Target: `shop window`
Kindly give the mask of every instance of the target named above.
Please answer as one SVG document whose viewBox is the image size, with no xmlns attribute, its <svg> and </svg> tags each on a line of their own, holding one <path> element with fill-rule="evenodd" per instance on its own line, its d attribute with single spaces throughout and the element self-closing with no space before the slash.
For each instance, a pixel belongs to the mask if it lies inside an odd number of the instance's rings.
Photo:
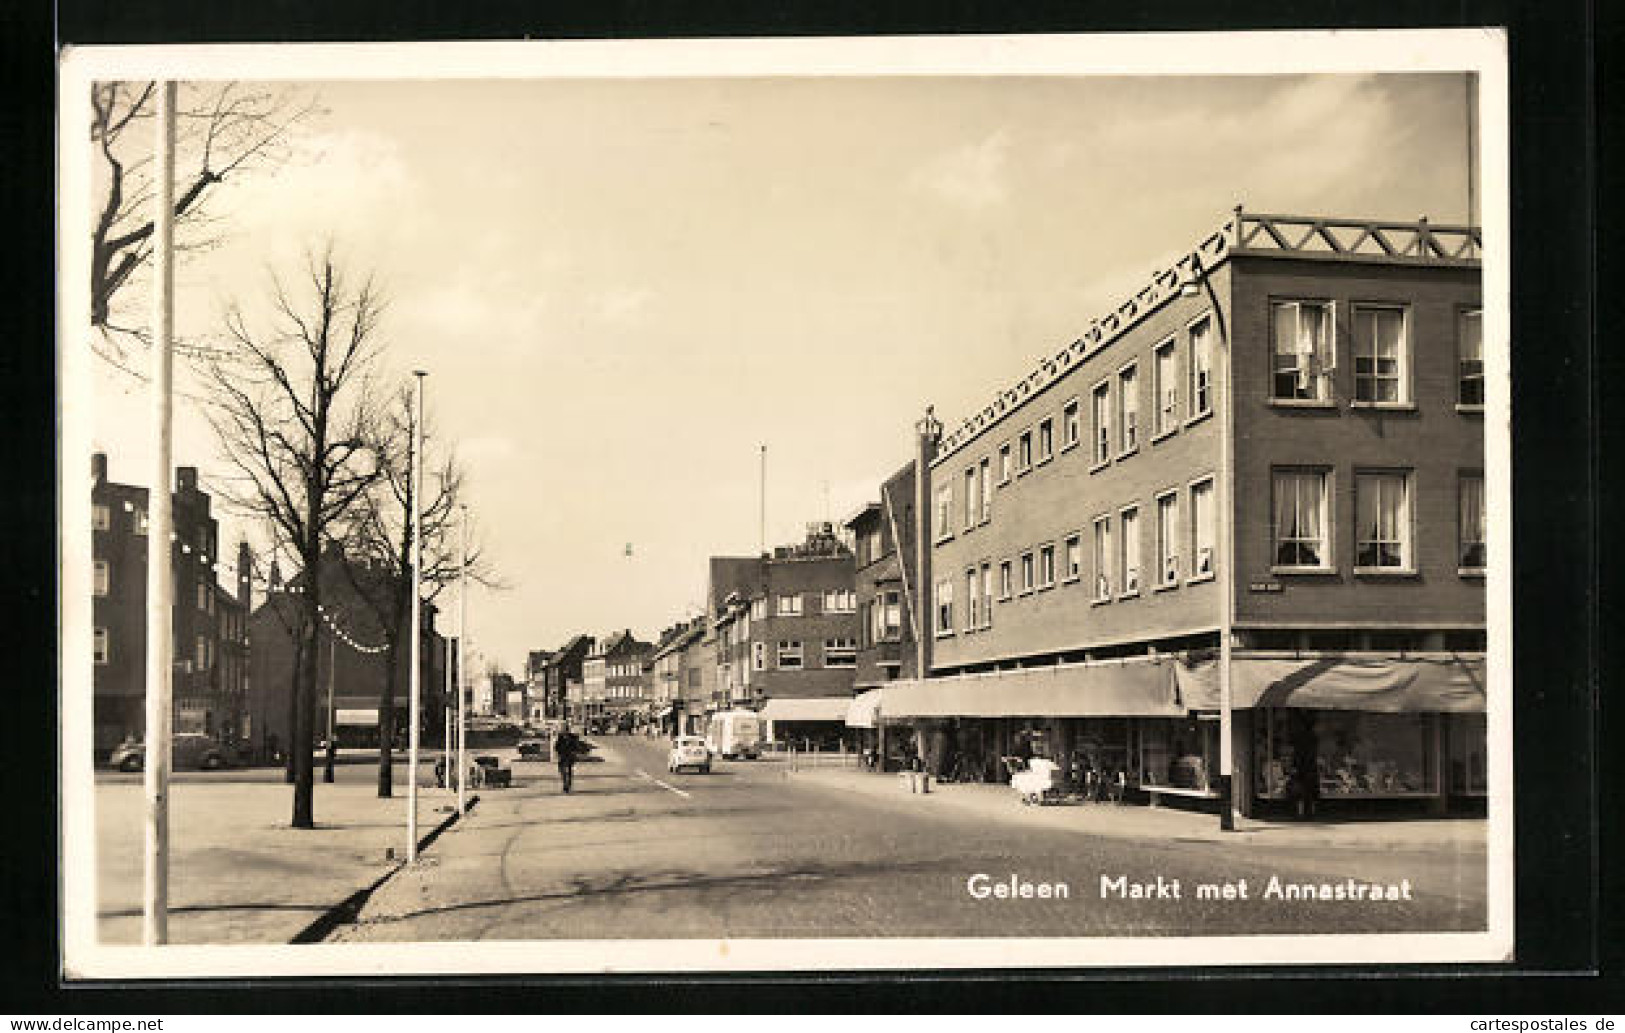
<svg viewBox="0 0 1625 1033">
<path fill-rule="evenodd" d="M 1190 418 L 1195 419 L 1210 413 L 1213 405 L 1212 364 L 1212 319 L 1205 317 L 1190 327 Z"/>
<path fill-rule="evenodd" d="M 110 508 L 105 504 L 98 503 L 92 505 L 92 515 L 93 531 L 108 531 L 110 527 Z"/>
<path fill-rule="evenodd" d="M 1062 452 L 1078 445 L 1081 435 L 1081 425 L 1080 404 L 1078 398 L 1074 398 L 1065 403 L 1062 414 Z"/>
<path fill-rule="evenodd" d="M 93 592 L 95 596 L 104 597 L 108 595 L 110 590 L 110 566 L 108 561 L 99 559 L 94 561 L 93 572 Z"/>
<path fill-rule="evenodd" d="M 1487 636 L 1484 630 L 1451 630 L 1444 633 L 1444 647 L 1447 651 L 1456 652 L 1485 652 L 1487 647 Z"/>
<path fill-rule="evenodd" d="M 1331 375 L 1334 366 L 1333 325 L 1333 304 L 1323 301 L 1281 301 L 1272 304 L 1273 374 L 1271 398 L 1278 400 L 1331 401 Z"/>
<path fill-rule="evenodd" d="M 1406 571 L 1412 568 L 1409 474 L 1398 472 L 1356 474 L 1355 478 L 1356 512 L 1356 571 Z"/>
<path fill-rule="evenodd" d="M 1458 353 L 1458 404 L 1464 408 L 1481 409 L 1485 401 L 1485 386 L 1482 329 L 1482 314 L 1480 309 L 1470 309 L 1459 313 L 1457 331 Z"/>
<path fill-rule="evenodd" d="M 1274 542 L 1273 563 L 1276 569 L 1325 569 L 1329 567 L 1329 551 L 1327 547 L 1327 472 L 1322 470 L 1277 469 L 1272 477 Z"/>
<path fill-rule="evenodd" d="M 1321 799 L 1396 798 L 1436 795 L 1439 791 L 1433 715 L 1268 709 L 1260 711 L 1254 722 L 1265 732 L 1260 767 L 1261 795 L 1286 800 L 1301 777 L 1312 770 Z"/>
<path fill-rule="evenodd" d="M 1452 714 L 1445 718 L 1448 723 L 1449 793 L 1459 796 L 1482 796 L 1487 794 L 1487 723 L 1483 714 Z"/>
<path fill-rule="evenodd" d="M 1137 595 L 1140 589 L 1140 548 L 1137 507 L 1130 507 L 1122 510 L 1119 517 L 1119 526 L 1122 552 L 1119 569 L 1122 573 L 1122 588 L 1121 595 L 1125 597 Z"/>
<path fill-rule="evenodd" d="M 1353 314 L 1354 330 L 1353 353 L 1355 384 L 1355 404 L 1399 405 L 1409 402 L 1409 389 L 1405 373 L 1408 362 L 1407 315 L 1403 306 L 1357 306 Z"/>
<path fill-rule="evenodd" d="M 1156 417 L 1156 433 L 1160 435 L 1175 430 L 1179 422 L 1178 404 L 1179 390 L 1179 378 L 1175 340 L 1171 338 L 1157 347 L 1155 354 L 1155 378 L 1154 389 L 1157 408 Z"/>
<path fill-rule="evenodd" d="M 1458 565 L 1464 573 L 1481 573 L 1486 566 L 1486 523 L 1484 493 L 1484 482 L 1482 474 L 1462 474 L 1459 480 Z"/>
<path fill-rule="evenodd" d="M 1212 775 L 1217 773 L 1218 738 L 1218 722 L 1176 719 L 1152 719 L 1139 722 L 1135 758 L 1138 785 L 1204 791 L 1210 790 Z"/>
<path fill-rule="evenodd" d="M 1118 424 L 1120 437 L 1119 452 L 1125 455 L 1134 451 L 1138 446 L 1138 400 L 1137 367 L 1131 364 L 1118 373 Z"/>
<path fill-rule="evenodd" d="M 1180 540 L 1177 515 L 1178 495 L 1174 492 L 1169 492 L 1157 497 L 1157 519 L 1156 530 L 1157 552 L 1157 584 L 1163 588 L 1178 585 L 1180 574 L 1178 549 Z"/>
</svg>

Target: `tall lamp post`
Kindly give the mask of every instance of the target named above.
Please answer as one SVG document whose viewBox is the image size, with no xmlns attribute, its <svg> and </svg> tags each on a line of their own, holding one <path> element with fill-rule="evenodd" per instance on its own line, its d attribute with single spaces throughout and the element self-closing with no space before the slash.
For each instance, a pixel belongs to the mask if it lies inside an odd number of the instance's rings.
<svg viewBox="0 0 1625 1033">
<path fill-rule="evenodd" d="M 326 740 L 325 763 L 323 779 L 325 783 L 333 783 L 335 779 L 335 759 L 336 755 L 335 730 L 335 690 L 336 668 L 336 644 L 337 636 L 330 622 L 328 629 L 329 651 L 329 661 L 326 715 Z"/>
<path fill-rule="evenodd" d="M 416 863 L 418 849 L 418 800 L 421 688 L 421 583 L 422 552 L 421 537 L 423 383 L 427 372 L 416 369 L 411 462 L 411 525 L 412 547 L 411 573 L 410 688 L 408 792 L 408 863 Z"/>
<path fill-rule="evenodd" d="M 467 508 L 465 504 L 460 506 L 459 604 L 457 667 L 457 791 L 458 795 L 457 806 L 459 815 L 466 813 L 466 781 L 467 769 L 466 752 L 465 687 L 467 683 L 465 646 L 467 630 L 468 539 Z"/>
<path fill-rule="evenodd" d="M 1185 284 L 1185 294 L 1197 294 L 1197 281 L 1208 297 L 1213 313 L 1212 320 L 1225 359 L 1223 363 L 1213 363 L 1211 368 L 1223 370 L 1220 398 L 1219 429 L 1220 438 L 1215 507 L 1223 559 L 1219 572 L 1220 612 L 1219 633 L 1220 815 L 1220 830 L 1234 831 L 1234 715 L 1232 676 L 1235 574 L 1235 559 L 1232 504 L 1233 494 L 1232 391 L 1233 353 L 1222 309 L 1198 250 L 1192 254 L 1193 279 Z M 1242 209 L 1238 205 L 1234 211 L 1234 233 L 1241 232 Z"/>
</svg>

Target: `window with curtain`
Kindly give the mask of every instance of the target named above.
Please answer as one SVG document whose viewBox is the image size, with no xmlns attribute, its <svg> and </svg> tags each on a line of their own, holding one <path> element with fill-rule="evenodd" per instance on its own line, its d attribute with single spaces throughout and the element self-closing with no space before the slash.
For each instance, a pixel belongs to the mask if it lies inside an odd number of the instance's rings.
<svg viewBox="0 0 1625 1033">
<path fill-rule="evenodd" d="M 1190 368 L 1191 378 L 1190 405 L 1192 418 L 1212 411 L 1212 346 L 1213 328 L 1211 318 L 1204 318 L 1190 328 Z"/>
<path fill-rule="evenodd" d="M 1140 586 L 1140 549 L 1137 508 L 1127 508 L 1120 513 L 1120 534 L 1122 553 L 1120 568 L 1122 572 L 1122 595 L 1132 595 L 1138 593 Z"/>
<path fill-rule="evenodd" d="M 1111 566 L 1113 554 L 1110 517 L 1100 517 L 1093 524 L 1093 555 L 1095 579 L 1095 599 L 1099 601 L 1110 600 L 1113 582 Z"/>
<path fill-rule="evenodd" d="M 1482 407 L 1485 399 L 1481 309 L 1472 309 L 1461 312 L 1458 318 L 1458 405 Z"/>
<path fill-rule="evenodd" d="M 1357 474 L 1355 480 L 1357 536 L 1355 561 L 1357 568 L 1404 569 L 1410 567 L 1408 477 L 1403 472 Z"/>
<path fill-rule="evenodd" d="M 1275 535 L 1274 564 L 1279 567 L 1323 568 L 1328 565 L 1329 553 L 1326 547 L 1326 472 L 1311 470 L 1276 470 L 1273 479 L 1273 515 Z"/>
<path fill-rule="evenodd" d="M 1330 377 L 1334 365 L 1332 307 L 1330 302 L 1291 301 L 1272 304 L 1273 371 L 1272 398 L 1284 400 L 1331 400 Z"/>
<path fill-rule="evenodd" d="M 1131 365 L 1119 372 L 1118 379 L 1118 422 L 1120 438 L 1119 451 L 1126 454 L 1138 447 L 1138 407 L 1137 366 Z"/>
<path fill-rule="evenodd" d="M 1179 536 L 1177 516 L 1178 495 L 1171 492 L 1157 498 L 1157 539 L 1158 585 L 1168 586 L 1177 584 L 1180 575 L 1178 550 Z"/>
<path fill-rule="evenodd" d="M 1404 376 L 1406 357 L 1406 314 L 1403 308 L 1396 306 L 1362 306 L 1354 310 L 1354 338 L 1355 401 L 1379 404 L 1398 404 L 1409 401 Z"/>
<path fill-rule="evenodd" d="M 1460 516 L 1459 521 L 1459 566 L 1466 570 L 1483 570 L 1486 565 L 1486 518 L 1484 496 L 1484 482 L 1482 474 L 1462 474 L 1459 483 Z"/>
</svg>

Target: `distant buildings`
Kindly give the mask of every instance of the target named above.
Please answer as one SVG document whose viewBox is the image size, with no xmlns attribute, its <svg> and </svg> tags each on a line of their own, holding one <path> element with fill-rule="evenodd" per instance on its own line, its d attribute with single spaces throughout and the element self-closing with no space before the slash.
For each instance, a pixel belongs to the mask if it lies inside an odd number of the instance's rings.
<svg viewBox="0 0 1625 1033">
<path fill-rule="evenodd" d="M 653 644 L 638 640 L 628 629 L 610 633 L 600 641 L 596 649 L 586 657 L 582 668 L 583 690 L 582 716 L 592 722 L 603 722 L 627 729 L 648 719 L 649 685 L 643 664 L 653 651 Z"/>
<path fill-rule="evenodd" d="M 174 527 L 170 548 L 174 585 L 173 634 L 173 719 L 175 732 L 206 732 L 230 744 L 246 737 L 247 636 L 245 614 L 249 601 L 241 584 L 236 597 L 218 586 L 218 524 L 212 515 L 210 496 L 199 489 L 196 468 L 179 467 L 172 499 Z M 96 756 L 103 757 L 126 737 L 142 738 L 145 723 L 146 597 L 148 550 L 148 493 L 145 487 L 109 481 L 106 454 L 92 456 L 93 646 L 94 650 L 93 741 Z"/>
</svg>

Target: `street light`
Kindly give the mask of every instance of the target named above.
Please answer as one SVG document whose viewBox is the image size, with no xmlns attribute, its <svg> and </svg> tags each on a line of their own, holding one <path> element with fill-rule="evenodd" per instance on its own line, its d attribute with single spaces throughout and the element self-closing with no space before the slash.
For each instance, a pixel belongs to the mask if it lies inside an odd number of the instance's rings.
<svg viewBox="0 0 1625 1033">
<path fill-rule="evenodd" d="M 412 554 L 411 571 L 410 692 L 408 796 L 408 863 L 416 863 L 418 847 L 418 776 L 420 728 L 421 648 L 421 572 L 422 558 L 421 535 L 422 437 L 423 387 L 426 371 L 416 369 L 413 373 L 416 380 L 413 419 L 411 477 L 412 506 L 411 511 Z"/>
</svg>

